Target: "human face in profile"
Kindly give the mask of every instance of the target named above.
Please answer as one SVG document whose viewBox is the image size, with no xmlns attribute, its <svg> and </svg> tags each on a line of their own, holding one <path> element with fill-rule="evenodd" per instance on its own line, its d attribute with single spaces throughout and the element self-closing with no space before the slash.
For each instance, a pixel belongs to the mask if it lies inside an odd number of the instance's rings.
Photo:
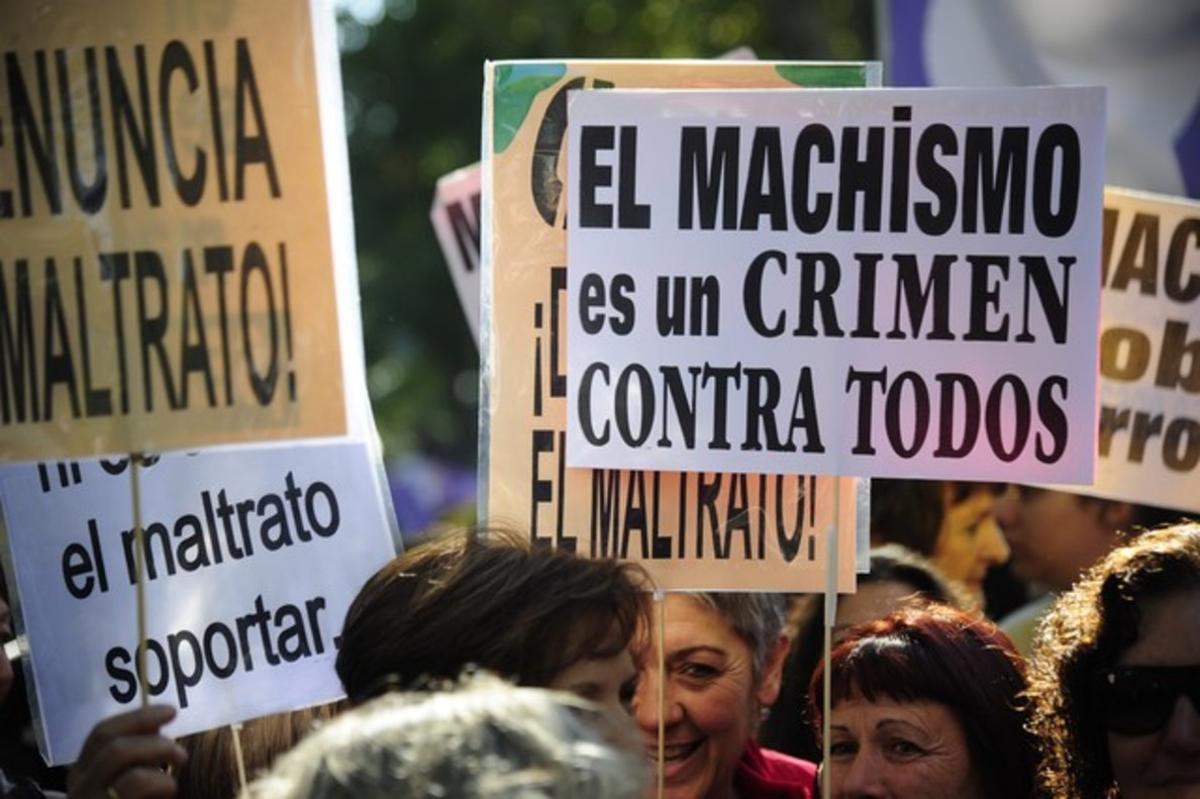
<svg viewBox="0 0 1200 799">
<path fill-rule="evenodd" d="M 978 604 L 982 605 L 984 580 L 990 567 L 1004 564 L 1009 558 L 1010 551 L 995 516 L 996 497 L 989 485 L 982 485 L 960 501 L 955 500 L 953 484 L 945 482 L 943 490 L 943 516 L 932 559 L 943 574 L 965 585 Z"/>
<path fill-rule="evenodd" d="M 926 700 L 898 702 L 881 696 L 874 703 L 853 695 L 832 707 L 830 718 L 830 761 L 821 779 L 829 779 L 833 799 L 959 799 L 983 795 L 977 774 L 972 764 L 964 730 L 950 709 L 940 703 Z"/>
<path fill-rule="evenodd" d="M 1200 710 L 1185 692 L 1176 696 L 1161 727 L 1146 733 L 1130 735 L 1107 732 L 1108 748 L 1113 771 L 1122 799 L 1200 799 Z M 1190 589 L 1143 601 L 1139 605 L 1140 615 L 1138 639 L 1118 659 L 1118 666 L 1167 667 L 1200 666 L 1200 589 Z"/>
<path fill-rule="evenodd" d="M 623 649 L 615 655 L 581 659 L 572 664 L 558 674 L 548 687 L 553 689 L 567 691 L 601 706 L 615 715 L 626 715 L 636 686 L 637 674 L 632 657 L 628 651 Z"/>
</svg>

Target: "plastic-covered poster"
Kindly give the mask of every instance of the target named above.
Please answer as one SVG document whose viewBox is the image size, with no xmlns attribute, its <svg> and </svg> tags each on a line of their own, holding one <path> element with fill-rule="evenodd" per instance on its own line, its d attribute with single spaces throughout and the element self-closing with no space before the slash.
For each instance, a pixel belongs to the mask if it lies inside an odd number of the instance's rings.
<svg viewBox="0 0 1200 799">
<path fill-rule="evenodd" d="M 173 737 L 338 699 L 344 695 L 333 665 L 347 608 L 365 581 L 394 555 L 394 522 L 376 451 L 370 443 L 336 441 L 148 456 L 139 468 L 144 535 L 140 546 L 133 528 L 128 457 L 0 466 L 0 499 L 3 503 L 0 548 L 14 593 L 16 630 L 27 640 L 26 673 L 42 754 L 53 765 L 75 760 L 90 729 L 102 719 L 140 706 L 136 582 L 140 553 L 146 597 L 145 685 L 151 702 L 172 704 L 179 712 L 165 732 Z"/>
<path fill-rule="evenodd" d="M 643 562 L 663 589 L 820 591 L 825 587 L 826 546 L 836 528 L 840 591 L 853 590 L 857 519 L 854 481 L 806 474 L 765 475 L 574 469 L 566 468 L 566 292 L 565 157 L 567 97 L 571 90 L 618 88 L 731 88 L 863 87 L 880 85 L 879 64 L 700 61 L 491 62 L 485 67 L 482 268 L 481 516 L 527 530 L 534 540 L 595 557 L 613 557 Z"/>
<path fill-rule="evenodd" d="M 1099 356 L 1099 425 L 1096 478 L 1090 486 L 1055 485 L 1059 490 L 1200 513 L 1200 497 L 1196 490 L 1200 464 L 1200 201 L 1113 187 L 1107 188 L 1104 201 L 1102 273 L 1103 295 Z"/>
<path fill-rule="evenodd" d="M 334 16 L 327 2 L 241 3 L 225 0 L 150 3 L 38 2 L 0 0 L 0 309 L 0 461 L 168 450 L 260 440 L 343 435 L 347 428 L 346 387 L 364 394 L 357 318 L 356 285 Z"/>
</svg>

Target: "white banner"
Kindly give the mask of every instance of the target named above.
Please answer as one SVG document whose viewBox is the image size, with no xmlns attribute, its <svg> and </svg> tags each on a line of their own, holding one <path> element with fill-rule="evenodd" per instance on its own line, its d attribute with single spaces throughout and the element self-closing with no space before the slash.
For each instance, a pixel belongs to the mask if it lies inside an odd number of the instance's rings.
<svg viewBox="0 0 1200 799">
<path fill-rule="evenodd" d="M 1094 460 L 1104 97 L 1102 89 L 989 90 L 856 90 L 576 92 L 570 102 L 568 245 L 568 465 L 577 467 L 914 477 L 1092 482 Z"/>
<path fill-rule="evenodd" d="M 165 734 L 178 736 L 255 717 L 333 700 L 343 695 L 333 665 L 346 608 L 366 579 L 394 554 L 391 527 L 374 460 L 366 445 L 342 443 L 163 456 L 140 470 L 146 560 L 147 648 L 146 678 L 152 701 L 173 704 L 180 712 Z M 35 690 L 33 700 L 44 755 L 53 765 L 74 760 L 88 731 L 99 719 L 138 706 L 134 577 L 136 552 L 127 461 L 114 460 L 11 466 L 0 468 L 0 485 L 19 598 L 18 617 L 27 635 Z"/>
</svg>

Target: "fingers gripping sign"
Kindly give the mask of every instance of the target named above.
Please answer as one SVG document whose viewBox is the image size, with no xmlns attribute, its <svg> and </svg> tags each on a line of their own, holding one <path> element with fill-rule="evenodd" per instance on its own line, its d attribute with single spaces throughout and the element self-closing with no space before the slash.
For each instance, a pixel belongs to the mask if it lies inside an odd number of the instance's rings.
<svg viewBox="0 0 1200 799">
<path fill-rule="evenodd" d="M 180 746 L 160 734 L 161 728 L 176 716 L 175 708 L 163 705 L 154 705 L 114 716 L 97 724 L 86 739 L 80 757 L 71 768 L 68 777 L 68 799 L 150 799 L 175 796 L 175 781 L 165 769 L 181 766 L 187 755 Z"/>
</svg>

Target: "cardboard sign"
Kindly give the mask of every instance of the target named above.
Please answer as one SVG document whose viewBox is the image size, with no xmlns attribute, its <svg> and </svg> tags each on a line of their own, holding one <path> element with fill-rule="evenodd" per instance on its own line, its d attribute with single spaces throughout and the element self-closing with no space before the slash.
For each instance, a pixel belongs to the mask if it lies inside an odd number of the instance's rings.
<svg viewBox="0 0 1200 799">
<path fill-rule="evenodd" d="M 254 440 L 341 435 L 347 428 L 344 386 L 362 382 L 351 299 L 356 295 L 333 11 L 323 3 L 248 4 L 217 0 L 196 3 L 100 4 L 80 0 L 39 7 L 17 0 L 0 0 L 0 289 L 0 461 L 161 450 Z"/>
<path fill-rule="evenodd" d="M 568 466 L 704 471 L 837 473 L 845 475 L 998 480 L 1037 475 L 1063 482 L 1092 482 L 1095 436 L 1096 349 L 1103 139 L 1103 89 L 971 91 L 581 92 L 571 97 L 568 276 Z"/>
<path fill-rule="evenodd" d="M 835 482 L 793 468 L 778 476 L 566 469 L 567 307 L 565 160 L 567 94 L 572 90 L 599 88 L 778 88 L 879 85 L 878 65 L 753 62 L 496 62 L 485 67 L 484 141 L 481 471 L 486 481 L 479 514 L 528 529 L 535 539 L 592 556 L 614 556 L 642 562 L 665 589 L 823 591 L 827 543 L 838 542 L 841 590 L 853 590 L 857 519 L 852 481 Z"/>
<path fill-rule="evenodd" d="M 475 342 L 479 343 L 480 281 L 480 231 L 481 183 L 480 166 L 476 164 L 455 171 L 439 179 L 430 215 L 440 247 L 445 258 L 463 311 Z"/>
<path fill-rule="evenodd" d="M 1200 495 L 1196 490 L 1200 459 L 1200 202 L 1111 188 L 1105 194 L 1103 246 L 1103 315 L 1100 342 L 1100 415 L 1096 484 L 1083 491 L 1098 496 L 1200 513 Z"/>
<path fill-rule="evenodd" d="M 364 581 L 393 555 L 391 524 L 367 445 L 343 443 L 163 456 L 141 470 L 147 616 L 147 682 L 152 701 L 174 704 L 180 712 L 165 734 L 178 736 L 242 720 L 338 699 L 342 693 L 333 665 L 345 612 Z M 0 468 L 0 486 L 19 599 L 18 615 L 27 636 L 42 754 L 54 765 L 75 759 L 88 732 L 100 719 L 138 706 L 134 575 L 137 548 L 132 528 L 127 460 L 27 464 Z"/>
</svg>

